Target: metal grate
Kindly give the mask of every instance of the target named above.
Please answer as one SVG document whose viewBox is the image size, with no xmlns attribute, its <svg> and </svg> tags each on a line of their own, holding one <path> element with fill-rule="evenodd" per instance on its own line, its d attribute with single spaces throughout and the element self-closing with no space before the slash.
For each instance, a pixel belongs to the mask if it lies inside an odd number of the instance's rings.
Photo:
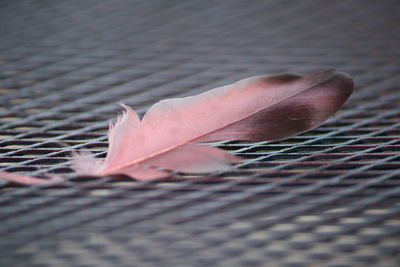
<svg viewBox="0 0 400 267">
<path fill-rule="evenodd" d="M 355 76 L 357 91 L 343 109 L 317 129 L 281 142 L 221 142 L 216 145 L 245 157 L 247 161 L 235 171 L 219 175 L 142 183 L 126 178 L 71 178 L 71 186 L 45 187 L 20 187 L 4 182 L 0 183 L 0 266 L 264 266 L 397 266 L 400 262 L 400 109 L 399 1 L 325 1 L 319 0 L 297 1 L 160 1 L 3 1 L 0 8 L 0 167 L 5 170 L 39 175 L 45 172 L 70 173 L 67 162 L 70 149 L 89 149 L 100 157 L 105 155 L 107 124 L 120 110 L 117 103 L 124 102 L 143 113 L 153 103 L 163 98 L 190 95 L 249 76 L 265 73 L 292 72 L 304 73 L 334 67 Z"/>
</svg>

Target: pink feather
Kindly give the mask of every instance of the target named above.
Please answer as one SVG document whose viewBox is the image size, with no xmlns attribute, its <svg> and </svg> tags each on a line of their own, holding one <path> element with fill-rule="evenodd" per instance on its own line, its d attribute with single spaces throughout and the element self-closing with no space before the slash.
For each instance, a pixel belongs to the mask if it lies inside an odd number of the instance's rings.
<svg viewBox="0 0 400 267">
<path fill-rule="evenodd" d="M 230 85 L 219 87 L 195 96 L 163 100 L 153 105 L 141 120 L 134 110 L 124 105 L 125 112 L 109 127 L 109 149 L 106 159 L 98 159 L 89 154 L 76 153 L 72 160 L 72 166 L 78 174 L 102 176 L 122 174 L 141 180 L 147 180 L 169 176 L 171 171 L 191 173 L 201 173 L 229 170 L 233 163 L 239 163 L 242 159 L 218 148 L 197 144 L 203 142 L 223 140 L 246 140 L 251 141 L 280 140 L 315 128 L 337 111 L 353 92 L 354 83 L 348 75 L 331 70 L 304 76 L 285 74 L 270 76 L 258 76 L 245 79 Z"/>
<path fill-rule="evenodd" d="M 103 176 L 117 174 L 124 174 L 140 180 L 147 180 L 171 175 L 164 169 L 193 173 L 202 173 L 229 169 L 232 163 L 239 162 L 240 158 L 218 148 L 200 145 L 195 143 L 222 140 L 246 140 L 253 141 L 282 139 L 315 128 L 338 110 L 351 94 L 354 86 L 352 79 L 345 74 L 331 70 L 324 72 L 316 73 L 303 77 L 298 75 L 288 74 L 272 76 L 259 76 L 245 79 L 233 84 L 217 88 L 195 96 L 162 100 L 151 107 L 141 121 L 132 109 L 125 107 L 125 112 L 111 128 L 109 136 L 110 150 L 101 167 L 95 172 L 88 170 L 86 174 Z M 86 164 L 89 169 L 94 164 Z"/>
</svg>

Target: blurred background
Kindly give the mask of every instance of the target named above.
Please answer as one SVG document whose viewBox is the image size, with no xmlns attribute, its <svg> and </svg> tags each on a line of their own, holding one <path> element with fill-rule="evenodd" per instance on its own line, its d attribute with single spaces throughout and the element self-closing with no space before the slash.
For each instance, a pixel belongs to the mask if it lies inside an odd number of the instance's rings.
<svg viewBox="0 0 400 267">
<path fill-rule="evenodd" d="M 226 174 L 143 183 L 127 178 L 71 178 L 71 186 L 46 187 L 34 186 L 23 187 L 0 181 L 0 266 L 204 266 L 329 266 L 398 266 L 400 262 L 400 121 L 400 85 L 399 44 L 400 1 L 394 0 L 370 1 L 355 0 L 341 1 L 306 0 L 302 1 L 276 0 L 177 1 L 119 1 L 87 0 L 55 1 L 1 0 L 0 8 L 0 169 L 36 175 L 47 173 L 71 174 L 67 161 L 71 148 L 88 150 L 100 157 L 106 156 L 108 122 L 121 111 L 120 102 L 130 105 L 142 114 L 154 103 L 164 98 L 191 95 L 253 75 L 292 72 L 303 74 L 334 67 L 355 77 L 356 91 L 343 109 L 319 128 L 281 142 L 222 142 L 214 144 L 248 159 L 236 170 Z"/>
</svg>

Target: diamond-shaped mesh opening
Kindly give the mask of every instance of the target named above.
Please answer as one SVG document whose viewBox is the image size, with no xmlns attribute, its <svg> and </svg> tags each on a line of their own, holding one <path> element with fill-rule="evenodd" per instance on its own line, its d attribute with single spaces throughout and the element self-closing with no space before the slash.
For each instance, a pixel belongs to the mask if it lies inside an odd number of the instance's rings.
<svg viewBox="0 0 400 267">
<path fill-rule="evenodd" d="M 163 98 L 191 95 L 250 76 L 267 73 L 294 72 L 305 73 L 334 67 L 353 76 L 357 85 L 356 92 L 338 113 L 317 129 L 280 142 L 220 142 L 215 145 L 248 159 L 233 171 L 214 175 L 174 178 L 151 182 L 138 182 L 125 177 L 72 177 L 69 186 L 19 186 L 5 182 L 0 182 L 0 262 L 2 266 L 157 266 L 325 266 L 397 266 L 400 262 L 400 117 L 399 4 L 397 0 L 371 1 L 352 0 L 346 1 L 238 1 L 10 1 L 4 0 L 0 8 L 1 35 L 0 52 L 0 168 L 8 171 L 40 175 L 44 173 L 71 174 L 68 158 L 72 149 L 88 150 L 100 157 L 106 156 L 108 122 L 120 112 L 119 102 L 132 106 L 142 115 L 151 104 Z"/>
</svg>

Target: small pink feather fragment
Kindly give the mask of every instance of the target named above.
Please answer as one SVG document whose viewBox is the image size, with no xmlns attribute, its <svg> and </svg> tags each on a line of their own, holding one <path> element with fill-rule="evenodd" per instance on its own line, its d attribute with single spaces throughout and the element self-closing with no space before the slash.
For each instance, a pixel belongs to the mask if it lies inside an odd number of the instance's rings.
<svg viewBox="0 0 400 267">
<path fill-rule="evenodd" d="M 0 180 L 10 181 L 13 182 L 21 184 L 38 184 L 49 183 L 49 180 L 43 179 L 38 178 L 30 176 L 17 174 L 4 171 L 0 171 Z"/>
<path fill-rule="evenodd" d="M 117 118 L 116 122 L 110 125 L 108 153 L 106 159 L 99 159 L 88 153 L 75 152 L 71 161 L 73 169 L 79 174 L 84 175 L 104 176 L 122 174 L 141 180 L 148 180 L 170 176 L 171 171 L 191 173 L 203 173 L 229 170 L 233 164 L 242 161 L 242 159 L 218 148 L 199 144 L 199 142 L 226 140 L 239 140 L 256 141 L 279 140 L 310 130 L 318 126 L 336 112 L 353 92 L 354 86 L 353 80 L 346 74 L 329 70 L 304 76 L 292 74 L 284 74 L 272 76 L 258 76 L 245 79 L 230 85 L 219 87 L 195 96 L 163 100 L 153 105 L 141 120 L 134 110 L 126 106 L 123 114 Z M 14 182 L 30 183 L 19 177 Z M 6 180 L 12 180 L 10 175 Z"/>
</svg>

